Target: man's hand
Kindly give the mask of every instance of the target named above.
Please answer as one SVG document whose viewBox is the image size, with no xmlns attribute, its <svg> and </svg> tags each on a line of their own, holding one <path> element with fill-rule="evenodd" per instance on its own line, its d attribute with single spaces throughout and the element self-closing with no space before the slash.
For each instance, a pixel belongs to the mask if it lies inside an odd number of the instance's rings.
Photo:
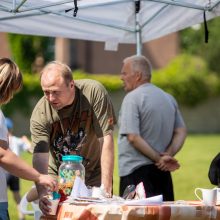
<svg viewBox="0 0 220 220">
<path fill-rule="evenodd" d="M 159 169 L 163 171 L 174 171 L 180 167 L 180 166 L 177 160 L 171 156 L 165 153 L 161 154 L 160 160 L 156 163 L 155 164 L 158 168 Z"/>
<path fill-rule="evenodd" d="M 40 209 L 44 215 L 49 215 L 51 210 L 50 211 L 49 205 L 50 207 L 51 203 L 46 196 L 44 196 L 40 198 L 39 201 L 39 207 Z"/>
</svg>

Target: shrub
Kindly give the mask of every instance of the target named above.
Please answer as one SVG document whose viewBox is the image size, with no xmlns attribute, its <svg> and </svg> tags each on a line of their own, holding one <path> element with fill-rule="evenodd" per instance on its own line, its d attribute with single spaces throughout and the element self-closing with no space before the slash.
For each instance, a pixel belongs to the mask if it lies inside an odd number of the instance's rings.
<svg viewBox="0 0 220 220">
<path fill-rule="evenodd" d="M 54 38 L 37 36 L 24 35 L 16 34 L 8 34 L 8 36 L 10 44 L 10 48 L 12 52 L 13 56 L 13 58 L 18 65 L 20 69 L 24 72 L 31 73 L 33 65 L 37 56 L 39 56 L 43 57 L 44 61 L 46 62 L 50 60 L 54 57 L 53 50 L 50 48 L 53 46 L 54 42 Z"/>
<path fill-rule="evenodd" d="M 214 74 L 210 72 L 207 67 L 205 62 L 200 58 L 184 54 L 177 57 L 166 67 L 157 71 L 154 71 L 153 75 L 152 82 L 174 96 L 180 104 L 190 106 L 194 106 L 206 99 L 210 97 L 220 95 L 219 84 L 220 86 L 219 78 Z"/>
<path fill-rule="evenodd" d="M 37 74 L 23 74 L 23 80 L 24 82 L 23 87 L 21 91 L 14 96 L 16 97 L 10 101 L 6 106 L 3 106 L 3 109 L 6 114 L 7 115 L 11 115 L 13 111 L 17 110 L 18 109 L 24 113 L 25 114 L 30 114 L 32 110 L 32 106 L 33 98 L 38 99 L 43 95 L 43 93 L 40 86 L 40 82 L 39 75 Z M 91 74 L 85 73 L 79 70 L 73 73 L 74 77 L 74 79 L 81 79 L 86 78 L 95 79 L 103 84 L 109 92 L 113 92 L 121 89 L 122 87 L 122 83 L 118 76 L 114 75 L 104 74 Z"/>
<path fill-rule="evenodd" d="M 87 78 L 96 80 L 102 83 L 109 92 L 113 92 L 122 89 L 122 82 L 119 77 L 118 75 L 102 74 L 91 74 L 85 73 L 81 71 L 77 70 L 79 71 L 77 71 L 73 73 L 74 79 L 80 79 Z"/>
<path fill-rule="evenodd" d="M 166 67 L 157 71 L 153 71 L 152 82 L 156 85 L 163 89 L 167 92 L 171 94 L 177 99 L 178 103 L 183 105 L 190 106 L 194 106 L 207 99 L 215 96 L 220 95 L 220 79 L 216 75 L 209 71 L 207 67 L 205 62 L 200 58 L 187 55 L 184 54 L 177 57 Z M 31 105 L 33 98 L 39 99 L 43 94 L 40 86 L 39 79 L 39 75 L 28 74 L 24 74 L 24 85 L 22 91 L 16 94 L 16 98 L 11 101 L 7 106 L 2 106 L 8 116 L 16 109 L 22 110 L 25 114 L 29 114 L 32 110 Z M 78 70 L 73 73 L 74 79 L 78 79 L 87 78 L 94 79 L 101 82 L 106 88 L 110 92 L 122 90 L 122 81 L 120 80 L 118 75 L 102 74 L 89 74 Z"/>
</svg>

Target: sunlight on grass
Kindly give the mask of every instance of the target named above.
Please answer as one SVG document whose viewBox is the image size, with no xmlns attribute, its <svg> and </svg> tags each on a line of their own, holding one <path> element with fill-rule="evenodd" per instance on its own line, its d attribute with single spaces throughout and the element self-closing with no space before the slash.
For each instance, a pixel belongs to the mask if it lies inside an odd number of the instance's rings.
<svg viewBox="0 0 220 220">
<path fill-rule="evenodd" d="M 197 187 L 211 188 L 214 187 L 210 182 L 208 178 L 208 172 L 211 161 L 219 151 L 220 137 L 219 135 L 190 135 L 187 139 L 184 146 L 180 152 L 178 153 L 176 157 L 179 161 L 181 165 L 180 169 L 173 173 L 173 179 L 174 183 L 175 195 L 176 200 L 182 199 L 187 200 L 195 200 L 196 198 L 194 195 L 194 189 Z"/>
</svg>

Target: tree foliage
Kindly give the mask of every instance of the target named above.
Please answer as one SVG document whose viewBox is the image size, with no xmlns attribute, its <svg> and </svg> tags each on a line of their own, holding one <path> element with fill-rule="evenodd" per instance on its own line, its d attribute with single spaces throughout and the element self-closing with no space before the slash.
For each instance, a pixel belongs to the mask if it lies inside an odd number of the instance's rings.
<svg viewBox="0 0 220 220">
<path fill-rule="evenodd" d="M 54 43 L 54 39 L 52 38 L 46 37 L 34 36 L 15 34 L 9 34 L 9 40 L 13 58 L 23 72 L 30 73 L 32 72 L 32 66 L 37 56 L 39 56 L 43 57 L 46 62 L 52 59 L 53 57 L 53 51 L 51 47 Z"/>
<path fill-rule="evenodd" d="M 209 35 L 208 43 L 205 43 L 205 33 L 204 26 L 203 24 L 194 26 L 193 28 L 189 28 L 184 30 L 180 32 L 180 36 L 181 48 L 183 52 L 202 57 L 207 63 L 209 69 L 214 72 L 220 77 L 220 67 L 219 63 L 220 59 L 220 40 L 219 42 L 220 36 L 220 30 L 219 26 L 220 22 L 220 18 L 216 18 L 207 22 L 208 27 Z"/>
<path fill-rule="evenodd" d="M 168 66 L 164 68 L 154 72 L 152 82 L 174 96 L 180 104 L 188 106 L 194 106 L 200 103 L 208 98 L 220 95 L 220 79 L 208 69 L 205 61 L 201 58 L 185 54 L 183 54 L 176 57 Z"/>
<path fill-rule="evenodd" d="M 201 58 L 194 56 L 183 54 L 178 56 L 166 67 L 157 71 L 153 71 L 152 82 L 153 83 L 163 89 L 167 92 L 173 95 L 177 100 L 179 104 L 187 106 L 195 106 L 205 100 L 211 97 L 220 96 L 220 78 L 213 73 L 209 71 L 205 61 Z M 31 105 L 32 107 L 33 100 L 38 100 L 43 94 L 40 86 L 40 82 L 39 75 L 24 74 L 24 84 L 23 88 L 7 105 L 3 106 L 4 112 L 8 115 L 12 114 L 15 110 L 19 110 L 28 115 L 32 110 Z M 123 85 L 118 75 L 102 74 L 89 74 L 79 70 L 73 72 L 74 79 L 83 79 L 87 78 L 94 79 L 102 83 L 109 92 L 113 92 L 118 91 L 123 89 Z"/>
</svg>

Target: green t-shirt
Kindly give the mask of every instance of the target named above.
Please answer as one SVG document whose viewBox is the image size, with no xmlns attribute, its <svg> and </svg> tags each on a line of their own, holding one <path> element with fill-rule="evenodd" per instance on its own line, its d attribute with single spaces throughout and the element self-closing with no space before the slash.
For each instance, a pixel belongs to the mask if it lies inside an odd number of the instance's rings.
<svg viewBox="0 0 220 220">
<path fill-rule="evenodd" d="M 38 153 L 49 152 L 49 160 L 48 173 L 57 176 L 58 174 L 58 169 L 61 163 L 62 155 L 71 154 L 79 154 L 85 158 L 86 180 L 86 185 L 95 186 L 99 186 L 101 181 L 101 168 L 100 163 L 101 147 L 98 139 L 106 135 L 113 130 L 114 125 L 116 121 L 112 103 L 108 94 L 104 87 L 96 81 L 85 79 L 83 80 L 75 80 L 75 98 L 73 104 L 58 111 L 52 108 L 48 101 L 43 96 L 38 102 L 33 111 L 31 118 L 31 125 L 30 125 L 32 140 L 34 148 L 34 153 Z"/>
</svg>

